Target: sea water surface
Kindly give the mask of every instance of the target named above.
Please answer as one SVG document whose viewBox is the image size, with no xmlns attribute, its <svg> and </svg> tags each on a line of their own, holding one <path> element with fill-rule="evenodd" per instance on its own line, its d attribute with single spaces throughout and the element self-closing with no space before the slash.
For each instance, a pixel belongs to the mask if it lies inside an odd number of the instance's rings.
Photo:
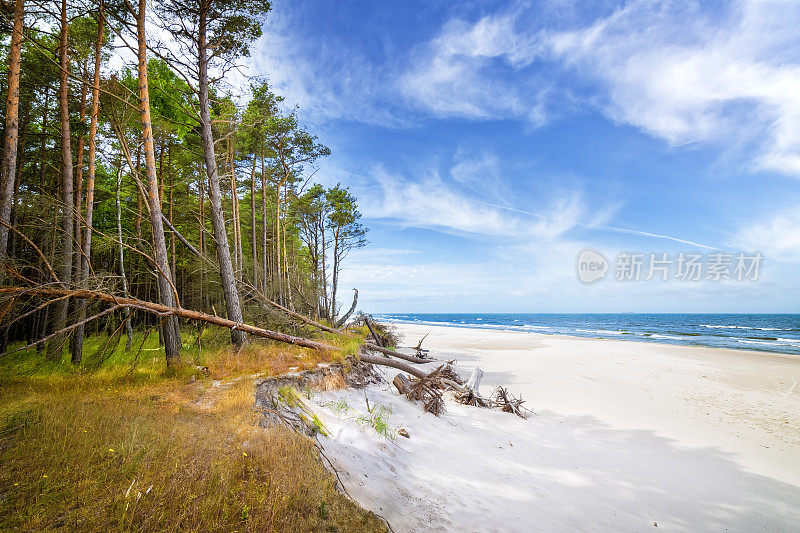
<svg viewBox="0 0 800 533">
<path fill-rule="evenodd" d="M 407 323 L 518 331 L 586 337 L 653 342 L 671 344 L 753 350 L 800 355 L 800 314 L 638 314 L 634 313 L 612 314 L 481 314 L 444 313 L 440 314 L 384 314 L 375 316 L 387 320 Z"/>
</svg>

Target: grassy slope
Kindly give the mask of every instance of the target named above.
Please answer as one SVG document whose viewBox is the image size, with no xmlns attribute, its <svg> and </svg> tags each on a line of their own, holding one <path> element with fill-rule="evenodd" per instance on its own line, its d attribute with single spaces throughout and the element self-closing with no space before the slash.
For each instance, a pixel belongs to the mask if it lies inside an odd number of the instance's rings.
<svg viewBox="0 0 800 533">
<path fill-rule="evenodd" d="M 386 529 L 375 515 L 365 512 L 335 490 L 333 477 L 321 466 L 316 451 L 308 441 L 284 429 L 263 430 L 257 426 L 259 415 L 253 408 L 253 373 L 283 373 L 291 367 L 306 367 L 318 362 L 322 355 L 301 349 L 255 343 L 236 356 L 220 346 L 227 333 L 207 331 L 201 357 L 194 341 L 187 343 L 186 358 L 210 368 L 211 376 L 195 375 L 193 370 L 167 374 L 156 336 L 139 334 L 130 353 L 124 353 L 124 342 L 94 371 L 72 368 L 65 353 L 64 363 L 48 363 L 33 351 L 0 357 L 0 529 L 44 530 L 62 527 L 84 531 L 133 530 L 268 531 L 382 531 Z M 86 357 L 107 342 L 107 337 L 87 338 Z"/>
</svg>

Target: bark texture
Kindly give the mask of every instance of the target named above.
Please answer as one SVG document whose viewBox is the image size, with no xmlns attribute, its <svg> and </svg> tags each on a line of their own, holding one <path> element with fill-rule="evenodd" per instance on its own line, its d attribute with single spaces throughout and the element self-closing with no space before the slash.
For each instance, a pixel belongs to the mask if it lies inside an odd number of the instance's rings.
<svg viewBox="0 0 800 533">
<path fill-rule="evenodd" d="M 145 20 L 146 0 L 139 0 L 139 11 L 136 15 L 137 21 L 139 89 L 140 103 L 140 113 L 142 128 L 147 188 L 147 200 L 149 207 L 153 241 L 154 259 L 159 271 L 158 280 L 159 297 L 162 305 L 172 308 L 177 306 L 176 296 L 171 278 L 164 233 L 156 167 L 152 125 L 150 110 L 148 76 L 147 70 Z M 165 317 L 162 328 L 167 364 L 170 365 L 178 362 L 181 343 L 178 318 L 174 313 Z"/>
<path fill-rule="evenodd" d="M 14 185 L 16 173 L 19 133 L 19 100 L 22 34 L 24 14 L 24 0 L 16 0 L 14 7 L 14 23 L 12 36 L 9 49 L 9 70 L 6 112 L 5 139 L 2 167 L 0 175 L 0 220 L 9 224 L 11 219 Z M 0 225 L 0 284 L 3 280 L 4 272 L 2 266 L 5 262 L 8 245 L 9 230 L 4 226 Z"/>
</svg>

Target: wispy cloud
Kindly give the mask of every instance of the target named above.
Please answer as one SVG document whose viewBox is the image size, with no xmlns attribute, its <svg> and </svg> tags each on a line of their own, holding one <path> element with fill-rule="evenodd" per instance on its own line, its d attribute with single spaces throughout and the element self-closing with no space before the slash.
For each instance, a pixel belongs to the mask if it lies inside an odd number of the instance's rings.
<svg viewBox="0 0 800 533">
<path fill-rule="evenodd" d="M 800 175 L 800 31 L 800 3 L 782 1 L 742 0 L 708 13 L 697 3 L 663 3 L 644 0 L 631 3 L 587 25 L 557 30 L 520 24 L 524 9 L 488 15 L 473 23 L 455 19 L 444 26 L 439 35 L 420 50 L 401 79 L 404 94 L 435 115 L 480 119 L 517 118 L 541 125 L 556 108 L 548 103 L 548 94 L 562 95 L 552 103 L 562 107 L 571 88 L 561 83 L 565 73 L 588 85 L 581 97 L 585 104 L 596 106 L 614 121 L 630 124 L 675 145 L 708 140 L 751 152 L 753 167 Z M 527 69 L 537 61 L 545 67 Z"/>
<path fill-rule="evenodd" d="M 534 123 L 542 123 L 544 119 L 544 99 L 548 86 L 530 78 L 509 79 L 497 74 L 508 69 L 516 70 L 527 65 L 538 52 L 542 44 L 530 39 L 520 39 L 514 28 L 515 22 L 514 13 L 483 18 L 473 25 L 457 19 L 448 22 L 437 37 L 430 42 L 418 47 L 413 54 L 407 70 L 397 81 L 399 90 L 411 101 L 437 116 L 479 119 L 503 117 L 523 117 Z M 521 92 L 520 85 L 527 86 Z"/>
<path fill-rule="evenodd" d="M 769 259 L 785 260 L 792 262 L 800 261 L 800 207 L 782 213 L 776 214 L 764 220 L 752 223 L 748 226 L 741 228 L 733 238 L 733 245 L 745 250 L 760 251 Z"/>
<path fill-rule="evenodd" d="M 480 196 L 465 190 L 456 183 L 443 180 L 439 173 L 430 169 L 412 179 L 390 172 L 380 166 L 373 169 L 370 175 L 379 188 L 365 196 L 364 215 L 371 218 L 388 220 L 402 226 L 432 229 L 448 233 L 498 237 L 513 240 L 554 240 L 585 221 L 594 219 L 595 215 L 587 205 L 582 191 L 578 189 L 557 191 L 541 202 L 547 205 L 545 215 L 534 220 L 527 216 L 519 216 L 528 212 L 484 202 Z"/>
<path fill-rule="evenodd" d="M 602 222 L 611 217 L 612 213 L 620 206 L 616 205 L 614 208 L 599 212 L 590 221 L 576 223 L 575 226 L 579 226 L 583 228 L 600 230 L 652 238 L 669 240 L 695 247 L 713 250 L 720 249 L 717 247 L 711 246 L 684 239 L 674 236 L 649 232 L 628 228 L 607 225 Z M 563 221 L 566 217 L 563 215 L 557 216 L 518 209 L 512 207 L 490 204 L 485 205 L 496 208 L 524 214 L 544 220 L 551 220 L 556 222 Z"/>
<path fill-rule="evenodd" d="M 298 106 L 304 119 L 315 124 L 340 119 L 387 126 L 400 126 L 406 123 L 403 112 L 387 104 L 383 80 L 394 77 L 392 63 L 372 61 L 362 50 L 347 44 L 335 36 L 327 35 L 323 38 L 300 38 L 290 32 L 290 28 L 296 28 L 298 20 L 308 15 L 302 4 L 281 3 L 276 5 L 263 29 L 263 35 L 254 47 L 246 66 L 250 75 L 266 75 L 273 89 L 286 98 L 289 107 Z"/>
<path fill-rule="evenodd" d="M 634 2 L 587 27 L 571 31 L 551 33 L 545 37 L 551 53 L 580 75 L 585 75 L 602 82 L 599 105 L 613 119 L 634 125 L 673 144 L 701 141 L 722 141 L 727 145 L 756 144 L 756 167 L 800 174 L 800 32 L 800 4 L 783 1 L 745 0 L 729 4 L 722 12 L 704 13 L 699 4 Z"/>
</svg>

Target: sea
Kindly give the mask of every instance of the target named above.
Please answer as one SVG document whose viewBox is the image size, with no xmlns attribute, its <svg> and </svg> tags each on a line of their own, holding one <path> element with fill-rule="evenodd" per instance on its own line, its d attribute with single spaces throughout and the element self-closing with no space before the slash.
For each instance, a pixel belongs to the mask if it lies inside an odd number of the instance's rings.
<svg viewBox="0 0 800 533">
<path fill-rule="evenodd" d="M 800 314 L 641 314 L 637 313 L 603 314 L 558 314 L 494 313 L 488 314 L 462 313 L 420 314 L 380 314 L 376 318 L 405 323 L 453 326 L 467 328 L 490 329 L 583 337 L 638 341 L 678 345 L 699 346 L 751 350 L 800 355 Z"/>
</svg>

